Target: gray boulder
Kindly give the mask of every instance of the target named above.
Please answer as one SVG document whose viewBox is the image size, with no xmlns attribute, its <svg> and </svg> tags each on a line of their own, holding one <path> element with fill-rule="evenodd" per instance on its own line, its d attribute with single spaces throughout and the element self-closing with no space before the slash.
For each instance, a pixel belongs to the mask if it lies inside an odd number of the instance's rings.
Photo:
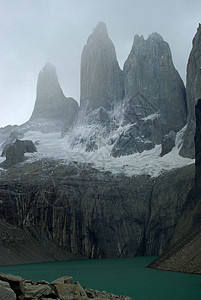
<svg viewBox="0 0 201 300">
<path fill-rule="evenodd" d="M 24 155 L 24 153 L 28 152 L 29 153 L 37 152 L 37 151 L 36 147 L 32 141 L 28 140 L 22 141 L 17 139 L 14 144 L 10 145 L 10 146 L 5 148 L 5 152 L 4 150 L 3 152 L 6 157 L 6 159 L 1 165 L 2 167 L 7 168 L 17 164 L 20 162 L 23 162 L 26 158 Z"/>
<path fill-rule="evenodd" d="M 6 274 L 0 273 L 0 279 L 2 282 L 9 283 L 10 288 L 15 292 L 12 294 L 16 294 L 18 298 L 19 297 L 23 294 L 24 290 L 24 279 L 22 277 L 10 274 Z M 3 298 L 6 299 L 10 299 L 10 298 Z M 11 299 L 15 299 L 16 298 L 12 298 Z"/>
<path fill-rule="evenodd" d="M 189 58 L 187 68 L 187 82 L 186 87 L 187 103 L 188 109 L 187 128 L 184 137 L 184 142 L 182 147 L 179 154 L 185 157 L 195 158 L 195 153 L 194 138 L 196 125 L 195 110 L 195 106 L 199 98 L 201 98 L 201 25 L 200 23 L 196 34 L 193 40 L 193 46 Z"/>
<path fill-rule="evenodd" d="M 23 138 L 24 135 L 23 132 L 13 131 L 2 145 L 1 144 L 2 150 L 3 148 L 2 155 L 0 156 L 4 157 L 6 153 L 7 148 L 13 144 L 17 139 L 22 138 Z"/>
<path fill-rule="evenodd" d="M 0 279 L 0 300 L 4 300 L 8 299 L 11 300 L 16 300 L 16 296 L 14 292 L 10 287 L 9 283 L 7 282 L 1 281 Z"/>
<path fill-rule="evenodd" d="M 106 26 L 103 22 L 99 22 L 93 32 L 89 37 L 85 46 L 82 53 L 81 60 L 81 96 L 80 101 L 81 107 L 88 105 L 89 109 L 94 109 L 102 106 L 107 109 L 112 108 L 115 102 L 122 100 L 124 94 L 123 79 L 123 73 L 120 69 L 116 58 L 116 54 L 114 46 L 111 40 L 109 39 Z"/>
</svg>

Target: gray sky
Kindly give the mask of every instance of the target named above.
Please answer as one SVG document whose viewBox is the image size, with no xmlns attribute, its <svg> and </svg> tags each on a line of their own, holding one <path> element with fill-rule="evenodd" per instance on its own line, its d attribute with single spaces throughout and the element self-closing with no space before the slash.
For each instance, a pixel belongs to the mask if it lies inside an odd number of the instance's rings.
<svg viewBox="0 0 201 300">
<path fill-rule="evenodd" d="M 151 32 L 158 32 L 169 43 L 172 53 L 175 66 L 184 80 L 186 76 L 186 65 L 192 45 L 192 40 L 201 21 L 201 0 L 170 0 L 166 1 L 160 0 L 36 0 L 0 0 L 0 127 L 10 124 L 20 124 L 28 120 L 33 109 L 36 95 L 36 86 L 38 74 L 46 62 L 50 62 L 56 67 L 58 78 L 65 95 L 69 97 L 73 97 L 79 102 L 80 82 L 80 59 L 82 50 L 93 29 L 99 21 L 104 21 L 107 26 L 109 35 L 115 46 L 119 63 L 121 68 L 127 58 L 132 46 L 134 34 L 144 35 L 145 39 Z"/>
</svg>

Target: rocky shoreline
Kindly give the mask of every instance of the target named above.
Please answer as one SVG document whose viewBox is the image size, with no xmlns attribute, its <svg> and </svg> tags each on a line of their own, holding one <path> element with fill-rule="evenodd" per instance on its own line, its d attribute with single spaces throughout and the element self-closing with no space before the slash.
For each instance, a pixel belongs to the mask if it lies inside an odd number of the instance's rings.
<svg viewBox="0 0 201 300">
<path fill-rule="evenodd" d="M 57 279 L 50 283 L 43 280 L 35 282 L 31 280 L 27 280 L 19 276 L 15 276 L 10 274 L 6 274 L 0 273 L 0 299 L 9 300 L 28 300 L 32 299 L 37 300 L 54 300 L 52 299 L 63 300 L 94 299 L 111 299 L 128 300 L 132 300 L 132 298 L 127 296 L 120 296 L 105 292 L 105 291 L 101 292 L 96 290 L 90 289 L 85 289 L 85 287 L 82 287 L 79 282 L 73 283 L 72 277 L 67 276 L 61 277 Z"/>
</svg>

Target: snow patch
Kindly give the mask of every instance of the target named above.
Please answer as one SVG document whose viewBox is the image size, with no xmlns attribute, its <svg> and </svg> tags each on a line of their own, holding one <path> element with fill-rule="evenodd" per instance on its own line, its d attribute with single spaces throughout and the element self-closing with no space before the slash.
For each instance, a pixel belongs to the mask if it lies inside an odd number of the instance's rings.
<svg viewBox="0 0 201 300">
<path fill-rule="evenodd" d="M 90 163 L 96 168 L 100 170 L 110 171 L 114 174 L 118 174 L 122 173 L 128 176 L 147 174 L 153 177 L 156 177 L 163 173 L 173 169 L 179 168 L 194 163 L 194 159 L 184 158 L 179 155 L 179 151 L 182 143 L 182 138 L 186 128 L 177 133 L 176 141 L 176 145 L 171 152 L 162 157 L 160 156 L 161 150 L 161 145 L 156 145 L 153 149 L 134 154 L 115 158 L 110 155 L 113 146 L 109 141 L 112 137 L 114 138 L 126 130 L 127 130 L 130 125 L 119 127 L 119 128 L 110 135 L 109 135 L 99 143 L 99 149 L 92 152 L 85 152 L 85 145 L 79 142 L 73 147 L 71 147 L 72 140 L 76 139 L 73 131 L 62 138 L 60 133 L 47 133 L 47 134 L 35 131 L 30 131 L 25 134 L 23 140 L 31 140 L 37 144 L 37 153 L 28 154 L 29 162 L 47 157 L 54 159 L 62 159 L 67 164 L 76 161 L 83 163 Z M 76 136 L 88 138 L 93 133 L 97 131 L 101 138 L 103 132 L 98 132 L 99 127 L 92 125 L 82 126 L 76 127 Z"/>
<path fill-rule="evenodd" d="M 146 117 L 145 117 L 141 119 L 145 121 L 148 120 L 153 120 L 160 117 L 160 115 L 157 111 L 156 113 L 151 114 Z"/>
</svg>

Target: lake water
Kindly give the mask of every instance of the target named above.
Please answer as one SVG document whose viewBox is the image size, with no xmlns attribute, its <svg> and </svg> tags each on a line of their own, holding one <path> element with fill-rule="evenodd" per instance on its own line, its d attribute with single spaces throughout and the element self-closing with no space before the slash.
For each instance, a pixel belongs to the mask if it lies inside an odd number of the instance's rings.
<svg viewBox="0 0 201 300">
<path fill-rule="evenodd" d="M 74 281 L 78 281 L 87 288 L 97 289 L 103 291 L 111 292 L 115 294 L 126 295 L 130 296 L 137 300 L 201 300 L 201 276 L 181 273 L 169 272 L 149 269 L 145 267 L 156 257 L 139 257 L 135 258 L 112 259 L 90 260 L 85 260 L 61 262 L 56 262 L 7 266 L 0 266 L 0 272 L 10 273 L 24 277 L 28 279 L 39 280 L 46 279 L 44 280 L 51 281 L 62 276 L 67 275 L 72 276 Z"/>
</svg>

